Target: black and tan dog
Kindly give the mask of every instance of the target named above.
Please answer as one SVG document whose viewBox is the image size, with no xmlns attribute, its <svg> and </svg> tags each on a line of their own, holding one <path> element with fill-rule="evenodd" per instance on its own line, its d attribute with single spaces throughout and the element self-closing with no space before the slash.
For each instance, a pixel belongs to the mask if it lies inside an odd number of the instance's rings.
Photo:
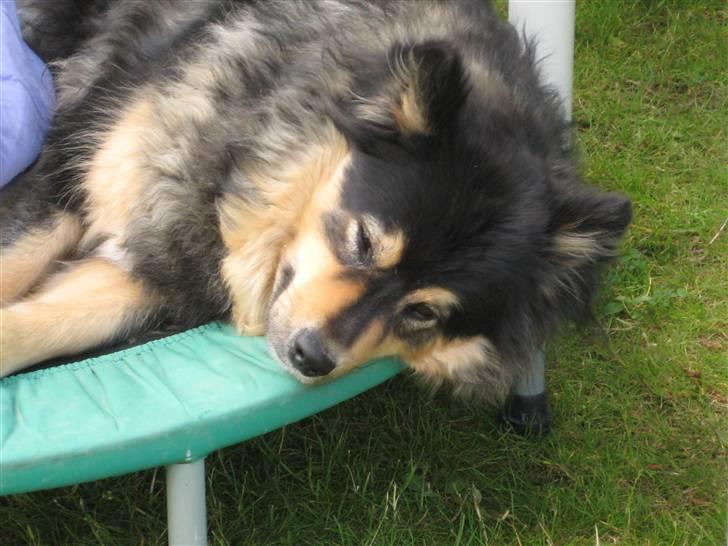
<svg viewBox="0 0 728 546">
<path fill-rule="evenodd" d="M 554 94 L 540 83 L 532 52 L 483 0 L 266 0 L 54 0 L 20 0 L 25 36 L 40 55 L 52 63 L 58 90 L 58 107 L 47 145 L 36 165 L 2 194 L 1 358 L 3 375 L 54 356 L 70 354 L 170 321 L 181 328 L 220 318 L 230 320 L 242 334 L 266 334 L 276 358 L 303 382 L 341 372 L 376 355 L 398 355 L 428 379 L 498 401 L 520 372 L 519 364 L 566 320 L 583 317 L 595 289 L 599 267 L 610 259 L 631 217 L 627 199 L 584 188 L 574 170 L 568 127 Z"/>
</svg>

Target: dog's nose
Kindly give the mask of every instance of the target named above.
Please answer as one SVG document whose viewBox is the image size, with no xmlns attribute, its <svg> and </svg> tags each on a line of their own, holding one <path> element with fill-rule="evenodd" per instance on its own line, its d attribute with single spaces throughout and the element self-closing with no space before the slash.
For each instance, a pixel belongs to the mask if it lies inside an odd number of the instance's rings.
<svg viewBox="0 0 728 546">
<path fill-rule="evenodd" d="M 296 335 L 289 351 L 289 357 L 294 366 L 304 375 L 308 377 L 317 377 L 326 375 L 334 369 L 335 365 L 333 361 L 328 357 L 318 336 L 313 330 L 305 329 Z"/>
</svg>

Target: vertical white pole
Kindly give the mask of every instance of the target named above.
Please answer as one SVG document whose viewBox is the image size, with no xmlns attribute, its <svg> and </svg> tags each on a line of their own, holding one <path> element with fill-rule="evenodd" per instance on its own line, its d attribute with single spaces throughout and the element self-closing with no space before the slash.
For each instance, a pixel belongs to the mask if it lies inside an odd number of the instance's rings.
<svg viewBox="0 0 728 546">
<path fill-rule="evenodd" d="M 545 368 L 545 355 L 542 349 L 532 356 L 530 364 L 529 373 L 517 381 L 514 390 L 514 394 L 523 397 L 532 397 L 541 395 L 546 391 Z"/>
<path fill-rule="evenodd" d="M 508 8 L 509 21 L 521 32 L 525 31 L 526 36 L 536 38 L 536 55 L 542 74 L 546 81 L 557 89 L 562 97 L 565 111 L 568 117 L 571 118 L 573 71 L 575 13 L 575 0 L 510 0 Z"/>
<path fill-rule="evenodd" d="M 204 459 L 188 463 L 174 464 L 166 467 L 167 513 L 169 542 L 169 546 L 207 546 L 207 533 Z"/>
<path fill-rule="evenodd" d="M 558 90 L 563 102 L 563 107 L 568 119 L 571 118 L 572 104 L 575 10 L 575 0 L 509 0 L 508 11 L 509 20 L 519 32 L 536 41 L 536 56 L 542 76 L 546 82 Z M 545 374 L 545 358 L 542 350 L 532 356 L 529 372 L 525 376 L 519 379 L 514 387 L 514 395 L 504 413 L 505 419 L 517 429 L 523 429 L 530 419 L 544 433 L 550 425 L 550 417 L 547 400 Z"/>
</svg>

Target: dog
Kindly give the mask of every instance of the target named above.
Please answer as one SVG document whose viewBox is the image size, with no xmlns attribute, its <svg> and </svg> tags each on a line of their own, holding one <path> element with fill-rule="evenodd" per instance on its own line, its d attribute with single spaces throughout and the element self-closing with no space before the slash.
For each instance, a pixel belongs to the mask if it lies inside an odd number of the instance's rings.
<svg viewBox="0 0 728 546">
<path fill-rule="evenodd" d="M 54 122 L 39 160 L 0 195 L 2 277 L 0 286 L 2 374 L 7 375 L 49 358 L 77 353 L 169 322 L 180 330 L 213 320 L 230 321 L 241 335 L 267 335 L 272 355 L 301 382 L 314 382 L 340 374 L 374 357 L 396 355 L 432 384 L 450 384 L 457 393 L 500 402 L 523 372 L 526 361 L 566 322 L 587 317 L 602 267 L 612 259 L 632 216 L 628 198 L 584 186 L 576 170 L 570 128 L 555 92 L 541 82 L 533 49 L 482 0 L 154 0 L 19 0 L 24 38 L 52 68 L 59 94 Z"/>
</svg>

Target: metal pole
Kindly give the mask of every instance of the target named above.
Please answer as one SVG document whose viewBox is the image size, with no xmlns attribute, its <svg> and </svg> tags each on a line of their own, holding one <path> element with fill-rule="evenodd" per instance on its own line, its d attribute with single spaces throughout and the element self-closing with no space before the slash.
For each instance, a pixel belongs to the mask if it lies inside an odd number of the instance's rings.
<svg viewBox="0 0 728 546">
<path fill-rule="evenodd" d="M 546 82 L 554 86 L 561 95 L 567 117 L 571 119 L 573 71 L 575 13 L 575 0 L 510 0 L 508 8 L 509 21 L 520 31 L 525 31 L 525 35 L 536 40 L 536 57 L 539 61 L 542 76 Z"/>
<path fill-rule="evenodd" d="M 528 397 L 539 395 L 545 392 L 546 388 L 545 375 L 545 356 L 543 351 L 538 351 L 534 356 L 530 364 L 529 373 L 517 381 L 513 393 L 519 396 Z"/>
<path fill-rule="evenodd" d="M 166 467 L 167 510 L 169 546 L 207 546 L 206 500 L 205 493 L 205 473 L 204 458 L 193 462 L 174 464 Z"/>
<path fill-rule="evenodd" d="M 536 58 L 539 63 L 540 73 L 545 82 L 557 89 L 562 98 L 564 111 L 568 119 L 571 119 L 572 103 L 575 13 L 575 0 L 510 0 L 508 7 L 509 21 L 529 39 L 535 39 L 536 49 Z M 503 419 L 517 432 L 523 434 L 530 433 L 544 434 L 550 429 L 551 420 L 546 389 L 544 352 L 542 350 L 533 355 L 528 373 L 517 381 L 510 399 L 504 408 Z"/>
</svg>

